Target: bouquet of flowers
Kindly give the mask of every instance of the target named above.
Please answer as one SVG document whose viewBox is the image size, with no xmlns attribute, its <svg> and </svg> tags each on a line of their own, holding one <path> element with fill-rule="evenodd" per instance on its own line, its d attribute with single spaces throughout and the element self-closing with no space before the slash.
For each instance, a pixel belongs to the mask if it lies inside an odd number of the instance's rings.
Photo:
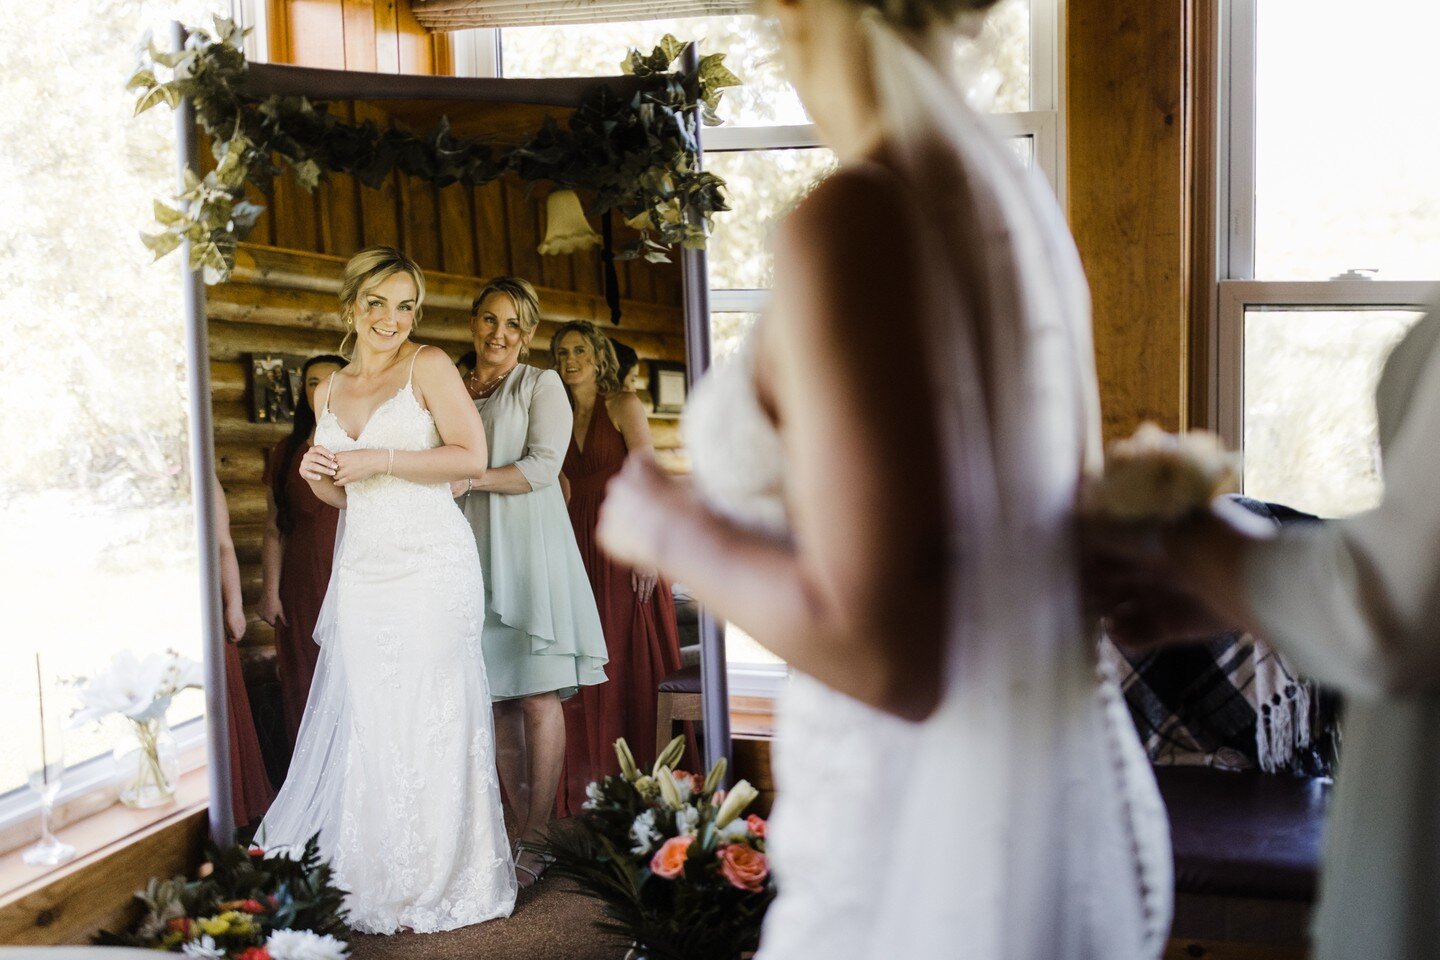
<svg viewBox="0 0 1440 960">
<path fill-rule="evenodd" d="M 154 653 L 141 658 L 128 651 L 119 652 L 105 669 L 87 679 L 77 679 L 80 707 L 71 718 L 76 725 L 118 715 L 127 719 L 131 737 L 114 752 L 121 778 L 120 799 L 129 806 L 148 807 L 168 802 L 174 796 L 179 770 L 178 755 L 165 718 L 173 697 L 183 690 L 204 686 L 200 665 L 171 649 L 164 655 Z"/>
<path fill-rule="evenodd" d="M 1207 509 L 1216 498 L 1239 490 L 1236 457 L 1225 449 L 1218 435 L 1204 431 L 1170 434 L 1156 424 L 1148 422 L 1141 425 L 1132 437 L 1110 444 L 1102 476 L 1088 483 L 1082 500 L 1084 512 L 1098 519 L 1144 524 L 1172 522 L 1194 511 Z"/>
<path fill-rule="evenodd" d="M 102 945 L 139 947 L 181 953 L 195 960 L 343 960 L 348 956 L 343 891 L 333 883 L 331 867 L 319 857 L 317 838 L 311 838 L 297 858 L 242 845 L 210 850 L 210 874 L 194 881 L 153 879 L 136 896 L 145 905 L 145 914 L 128 934 L 100 933 L 95 942 Z"/>
<path fill-rule="evenodd" d="M 583 811 L 568 829 L 558 829 L 535 849 L 552 860 L 550 872 L 573 879 L 586 894 L 604 902 L 608 919 L 598 926 L 629 939 L 644 960 L 734 960 L 757 947 L 762 918 L 775 893 L 765 853 L 766 822 L 757 815 L 741 816 L 759 793 L 744 779 L 727 791 L 719 789 L 726 767 L 723 758 L 704 776 L 671 769 L 685 751 L 684 737 L 674 738 L 646 774 L 639 769 L 624 738 L 615 743 L 621 772 L 589 785 Z"/>
</svg>

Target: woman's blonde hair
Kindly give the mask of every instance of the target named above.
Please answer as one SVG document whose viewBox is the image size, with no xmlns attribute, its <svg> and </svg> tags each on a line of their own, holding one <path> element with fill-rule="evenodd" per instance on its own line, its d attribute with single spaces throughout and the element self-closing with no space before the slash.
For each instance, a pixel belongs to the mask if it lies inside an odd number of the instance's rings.
<svg viewBox="0 0 1440 960">
<path fill-rule="evenodd" d="M 579 333 L 591 347 L 595 362 L 597 389 L 602 396 L 618 391 L 621 387 L 618 375 L 619 364 L 612 343 L 591 321 L 579 320 L 568 322 L 559 327 L 552 336 L 550 347 L 553 362 L 558 365 L 557 352 L 564 337 L 571 332 Z"/>
<path fill-rule="evenodd" d="M 473 300 L 470 313 L 473 322 L 484 300 L 495 293 L 502 293 L 509 297 L 514 305 L 517 318 L 527 342 L 521 346 L 520 359 L 525 359 L 529 353 L 528 341 L 538 328 L 540 320 L 540 302 L 534 286 L 523 278 L 512 276 L 499 276 L 488 281 Z"/>
<path fill-rule="evenodd" d="M 425 291 L 424 273 L 415 261 L 397 249 L 386 246 L 375 246 L 361 250 L 347 262 L 343 272 L 339 296 L 341 318 L 348 329 L 339 351 L 345 355 L 345 346 L 354 334 L 354 315 L 355 305 L 363 294 L 396 273 L 404 272 L 410 275 L 416 286 L 414 324 L 418 325 L 422 316 Z"/>
</svg>

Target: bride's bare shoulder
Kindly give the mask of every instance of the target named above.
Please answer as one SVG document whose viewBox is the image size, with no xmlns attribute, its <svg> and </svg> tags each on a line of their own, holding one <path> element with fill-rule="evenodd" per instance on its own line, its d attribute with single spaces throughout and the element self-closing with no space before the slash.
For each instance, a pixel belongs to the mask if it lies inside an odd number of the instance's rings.
<svg viewBox="0 0 1440 960">
<path fill-rule="evenodd" d="M 893 172 L 875 164 L 847 165 L 817 186 L 782 222 L 776 230 L 774 245 L 778 272 L 783 265 L 792 270 L 819 267 L 826 261 L 832 269 L 849 270 L 858 263 L 874 268 L 890 268 L 912 256 L 918 239 L 919 225 L 911 200 Z"/>
</svg>

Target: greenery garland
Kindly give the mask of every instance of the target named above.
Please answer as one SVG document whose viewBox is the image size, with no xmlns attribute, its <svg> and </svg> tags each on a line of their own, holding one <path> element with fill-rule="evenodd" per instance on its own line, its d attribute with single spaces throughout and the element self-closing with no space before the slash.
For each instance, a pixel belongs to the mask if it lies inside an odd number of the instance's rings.
<svg viewBox="0 0 1440 960">
<path fill-rule="evenodd" d="M 584 99 L 563 127 L 548 116 L 536 133 L 508 151 L 481 140 L 455 137 L 445 119 L 424 136 L 367 121 L 353 125 L 329 113 L 328 105 L 296 96 L 255 97 L 242 92 L 248 65 L 240 45 L 245 34 L 233 22 L 216 17 L 213 32 L 191 29 L 183 51 L 160 51 L 149 38 L 127 88 L 138 92 L 136 114 L 163 103 L 176 107 L 184 97 L 192 101 L 198 122 L 212 139 L 216 168 L 202 178 L 187 173 L 185 187 L 168 202 L 155 201 L 157 231 L 141 237 L 158 259 L 189 239 L 191 268 L 201 270 L 208 285 L 225 281 L 233 269 L 237 244 L 247 236 L 264 208 L 243 198 L 247 181 L 266 191 L 276 175 L 286 168 L 308 193 L 332 170 L 351 174 L 368 187 L 378 187 L 395 169 L 442 187 L 456 183 L 481 187 L 511 171 L 527 182 L 544 181 L 594 192 L 591 215 L 616 210 L 641 231 L 641 237 L 618 251 L 617 259 L 643 258 L 664 263 L 674 245 L 703 250 L 714 213 L 728 210 L 721 177 L 699 170 L 694 111 L 698 105 L 705 124 L 720 123 L 715 111 L 724 89 L 742 82 L 723 65 L 724 54 L 705 55 L 694 72 L 671 69 L 689 44 L 667 35 L 648 56 L 633 50 L 622 68 L 642 81 L 628 99 L 601 85 Z"/>
</svg>

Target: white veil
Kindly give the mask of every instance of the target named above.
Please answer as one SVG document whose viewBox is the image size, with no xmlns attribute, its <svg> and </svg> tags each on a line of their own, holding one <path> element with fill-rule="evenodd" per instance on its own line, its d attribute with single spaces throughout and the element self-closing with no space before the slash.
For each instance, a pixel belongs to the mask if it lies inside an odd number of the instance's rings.
<svg viewBox="0 0 1440 960">
<path fill-rule="evenodd" d="M 926 233 L 924 276 L 932 278 L 924 354 L 930 362 L 947 473 L 952 570 L 949 663 L 944 701 L 934 717 L 915 730 L 915 745 L 894 793 L 894 836 L 873 928 L 872 956 L 961 957 L 979 960 L 1153 960 L 1162 949 L 1172 910 L 1168 831 L 1152 776 L 1113 682 L 1098 682 L 1095 649 L 1081 614 L 1071 529 L 1080 476 L 1098 458 L 1099 424 L 1088 294 L 1077 254 L 1048 184 L 1021 168 L 1012 151 L 964 102 L 954 78 L 872 11 L 864 18 L 889 145 Z"/>
</svg>

